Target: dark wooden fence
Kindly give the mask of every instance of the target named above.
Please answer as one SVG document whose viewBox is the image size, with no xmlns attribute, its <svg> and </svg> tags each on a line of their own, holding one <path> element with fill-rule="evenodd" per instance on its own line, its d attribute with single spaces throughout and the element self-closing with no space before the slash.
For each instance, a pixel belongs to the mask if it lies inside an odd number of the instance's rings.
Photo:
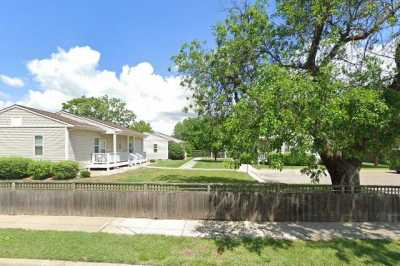
<svg viewBox="0 0 400 266">
<path fill-rule="evenodd" d="M 136 183 L 89 183 L 45 182 L 0 182 L 0 214 L 65 215 L 90 216 L 135 217 L 175 219 L 207 219 L 230 220 L 273 221 L 310 221 L 314 222 L 331 221 L 367 221 L 400 222 L 400 187 L 390 186 L 363 186 L 353 189 L 345 187 L 325 185 L 239 184 L 178 184 Z"/>
</svg>

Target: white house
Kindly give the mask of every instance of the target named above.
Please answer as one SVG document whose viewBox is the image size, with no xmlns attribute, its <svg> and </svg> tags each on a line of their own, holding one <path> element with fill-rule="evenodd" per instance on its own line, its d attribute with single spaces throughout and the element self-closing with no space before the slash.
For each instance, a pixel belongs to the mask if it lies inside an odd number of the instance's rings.
<svg viewBox="0 0 400 266">
<path fill-rule="evenodd" d="M 146 154 L 148 159 L 151 160 L 164 160 L 168 159 L 168 147 L 170 142 L 175 143 L 182 143 L 183 141 L 159 132 L 154 132 L 152 133 L 145 133 L 144 142 L 144 151 Z"/>
<path fill-rule="evenodd" d="M 13 105 L 4 109 L 0 110 L 0 156 L 19 156 L 37 159 L 41 159 L 54 161 L 73 160 L 78 162 L 84 167 L 92 169 L 97 168 L 104 169 L 108 169 L 126 165 L 139 164 L 147 160 L 145 152 L 143 150 L 143 142 L 144 134 L 120 126 L 114 123 L 77 116 L 63 111 L 54 113 L 19 105 Z"/>
</svg>

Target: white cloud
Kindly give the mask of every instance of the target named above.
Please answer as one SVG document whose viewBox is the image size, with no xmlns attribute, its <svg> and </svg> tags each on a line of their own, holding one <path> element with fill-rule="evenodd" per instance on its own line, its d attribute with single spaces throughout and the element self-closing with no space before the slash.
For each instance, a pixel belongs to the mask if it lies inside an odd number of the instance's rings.
<svg viewBox="0 0 400 266">
<path fill-rule="evenodd" d="M 15 77 L 10 77 L 6 75 L 0 74 L 0 81 L 7 85 L 11 87 L 19 88 L 24 86 L 24 84 L 23 80 L 20 79 Z"/>
<path fill-rule="evenodd" d="M 172 76 L 164 77 L 155 73 L 151 64 L 146 61 L 135 66 L 124 65 L 120 74 L 111 71 L 98 69 L 101 53 L 87 46 L 73 48 L 67 51 L 60 49 L 48 58 L 31 60 L 28 64 L 28 69 L 38 83 L 40 88 L 31 90 L 21 102 L 28 105 L 49 110 L 57 110 L 61 108 L 61 103 L 73 98 L 83 96 L 101 96 L 106 94 L 123 99 L 127 104 L 129 109 L 133 110 L 139 118 L 150 122 L 155 130 L 167 133 L 171 133 L 176 122 L 182 119 L 185 115 L 182 110 L 186 104 L 186 92 L 180 85 L 180 78 Z"/>
</svg>

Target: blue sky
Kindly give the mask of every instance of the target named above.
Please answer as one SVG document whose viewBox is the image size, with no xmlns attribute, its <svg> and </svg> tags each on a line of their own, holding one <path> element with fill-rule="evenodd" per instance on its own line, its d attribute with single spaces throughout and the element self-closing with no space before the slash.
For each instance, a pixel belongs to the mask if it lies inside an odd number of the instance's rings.
<svg viewBox="0 0 400 266">
<path fill-rule="evenodd" d="M 172 55 L 176 54 L 183 43 L 195 39 L 205 40 L 212 43 L 211 29 L 215 23 L 222 20 L 226 14 L 225 10 L 232 2 L 224 0 L 214 0 L 136 1 L 130 0 L 98 1 L 80 0 L 56 1 L 52 0 L 22 1 L 7 1 L 3 0 L 0 10 L 0 75 L 19 79 L 24 82 L 24 86 L 12 86 L 6 82 L 0 82 L 0 100 L 4 103 L 21 101 L 30 105 L 39 105 L 29 99 L 29 90 L 39 93 L 43 93 L 47 90 L 60 90 L 66 98 L 78 95 L 54 87 L 54 80 L 46 83 L 47 79 L 60 79 L 60 76 L 51 75 L 44 73 L 45 67 L 38 67 L 34 70 L 29 70 L 27 64 L 33 60 L 42 60 L 51 58 L 51 54 L 58 53 L 58 48 L 63 48 L 67 56 L 70 49 L 89 46 L 91 50 L 98 52 L 101 57 L 98 61 L 96 66 L 89 70 L 114 72 L 116 76 L 120 75 L 122 66 L 126 65 L 133 67 L 142 62 L 148 62 L 153 68 L 154 73 L 166 79 L 172 74 L 168 72 L 168 67 L 172 65 L 170 59 Z M 95 91 L 86 88 L 81 84 L 75 88 L 71 85 L 71 91 L 96 95 Z M 53 63 L 50 67 L 54 73 L 56 68 Z M 75 83 L 69 79 L 66 84 Z M 167 113 L 174 110 L 160 110 Z M 84 55 L 81 60 L 86 60 Z"/>
</svg>

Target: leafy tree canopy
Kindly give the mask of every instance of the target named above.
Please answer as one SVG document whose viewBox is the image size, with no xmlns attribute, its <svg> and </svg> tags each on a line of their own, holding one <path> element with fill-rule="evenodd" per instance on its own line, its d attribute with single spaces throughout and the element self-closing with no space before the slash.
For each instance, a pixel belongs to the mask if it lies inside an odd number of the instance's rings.
<svg viewBox="0 0 400 266">
<path fill-rule="evenodd" d="M 147 121 L 139 120 L 141 121 L 134 122 L 132 126 L 130 128 L 139 132 L 149 132 L 149 133 L 153 132 L 153 130 L 150 124 L 151 123 L 145 122 Z"/>
<path fill-rule="evenodd" d="M 111 98 L 106 95 L 101 97 L 88 97 L 82 96 L 82 97 L 73 99 L 67 102 L 62 104 L 62 109 L 73 114 L 102 120 L 107 121 L 113 122 L 125 127 L 129 127 L 133 125 L 137 116 L 132 111 L 128 110 L 125 103 L 121 99 L 115 98 Z"/>
<path fill-rule="evenodd" d="M 176 124 L 174 130 L 174 136 L 179 139 L 183 140 L 190 144 L 193 149 L 199 150 L 203 150 L 213 152 L 216 156 L 218 152 L 223 151 L 223 146 L 222 127 L 215 120 L 210 117 L 202 116 L 203 117 L 188 118 Z"/>
<path fill-rule="evenodd" d="M 272 12 L 268 10 L 266 1 L 258 1 L 254 4 L 245 4 L 233 7 L 225 20 L 214 27 L 215 47 L 207 50 L 201 42 L 195 41 L 183 45 L 179 53 L 173 58 L 179 72 L 184 76 L 183 85 L 191 89 L 193 96 L 194 108 L 199 114 L 220 119 L 225 123 L 225 140 L 233 154 L 238 158 L 254 157 L 261 150 L 271 151 L 279 148 L 282 143 L 288 143 L 292 149 L 301 149 L 318 153 L 334 184 L 359 185 L 359 173 L 362 156 L 367 153 L 390 149 L 400 129 L 400 46 L 397 38 L 399 31 L 399 18 L 400 0 L 304 0 L 277 0 Z M 387 61 L 392 62 L 395 67 L 389 69 Z"/>
</svg>

